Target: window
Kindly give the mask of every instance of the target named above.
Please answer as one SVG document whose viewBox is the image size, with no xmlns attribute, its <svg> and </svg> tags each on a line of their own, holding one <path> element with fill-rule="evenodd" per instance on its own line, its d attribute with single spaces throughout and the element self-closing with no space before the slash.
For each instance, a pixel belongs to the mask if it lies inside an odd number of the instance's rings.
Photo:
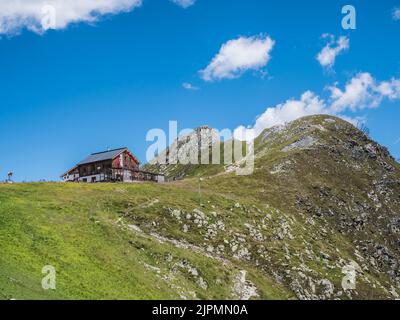
<svg viewBox="0 0 400 320">
<path fill-rule="evenodd" d="M 83 181 L 85 184 L 87 182 L 87 178 L 83 178 L 82 182 Z"/>
<path fill-rule="evenodd" d="M 92 183 L 96 182 L 96 177 L 92 177 L 91 180 Z"/>
</svg>

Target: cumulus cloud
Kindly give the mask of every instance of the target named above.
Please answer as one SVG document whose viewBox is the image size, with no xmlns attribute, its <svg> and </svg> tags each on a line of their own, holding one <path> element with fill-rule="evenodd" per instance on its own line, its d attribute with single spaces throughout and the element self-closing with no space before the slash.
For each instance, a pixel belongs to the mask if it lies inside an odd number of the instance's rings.
<svg viewBox="0 0 400 320">
<path fill-rule="evenodd" d="M 141 5 L 142 0 L 45 0 L 47 1 L 39 0 L 5 1 L 0 1 L 0 34 L 11 35 L 18 34 L 23 28 L 38 33 L 42 33 L 49 29 L 65 29 L 70 23 L 85 22 L 92 23 L 98 20 L 101 16 L 123 12 L 127 12 Z"/>
<path fill-rule="evenodd" d="M 400 80 L 396 79 L 392 79 L 389 81 L 377 82 L 370 73 L 359 73 L 348 82 L 343 90 L 337 87 L 337 85 L 328 87 L 331 93 L 331 97 L 332 103 L 331 108 L 333 112 L 341 112 L 347 109 L 354 111 L 361 109 L 378 107 L 384 98 L 392 100 L 400 98 Z"/>
<path fill-rule="evenodd" d="M 280 104 L 275 107 L 267 108 L 263 114 L 257 117 L 254 126 L 250 127 L 239 126 L 234 132 L 234 138 L 239 140 L 248 140 L 253 139 L 263 132 L 267 128 L 283 124 L 304 116 L 329 113 L 325 101 L 310 91 L 305 91 L 299 100 L 293 99 L 289 99 L 284 103 Z M 242 138 L 246 136 L 246 139 Z"/>
<path fill-rule="evenodd" d="M 182 86 L 184 89 L 192 91 L 199 90 L 199 87 L 192 85 L 194 84 L 188 83 L 186 83 L 186 82 L 182 84 Z"/>
<path fill-rule="evenodd" d="M 400 8 L 394 8 L 392 12 L 392 17 L 394 20 L 399 21 L 400 19 Z"/>
<path fill-rule="evenodd" d="M 172 2 L 186 9 L 187 8 L 195 4 L 196 0 L 169 0 Z"/>
<path fill-rule="evenodd" d="M 335 63 L 337 56 L 344 51 L 349 49 L 350 43 L 349 38 L 342 36 L 336 41 L 335 36 L 328 34 L 326 34 L 321 37 L 329 40 L 325 47 L 318 53 L 317 57 L 316 57 L 321 66 L 328 69 L 332 69 Z"/>
<path fill-rule="evenodd" d="M 227 43 L 223 44 L 218 54 L 213 58 L 211 62 L 204 70 L 200 71 L 201 77 L 206 81 L 214 81 L 224 79 L 231 79 L 239 77 L 247 70 L 259 70 L 266 66 L 270 59 L 270 53 L 274 46 L 275 42 L 268 36 L 255 36 L 253 37 L 241 37 L 237 39 L 228 41 Z"/>
<path fill-rule="evenodd" d="M 384 98 L 392 100 L 400 99 L 400 80 L 392 78 L 391 80 L 379 82 L 373 78 L 371 74 L 367 73 L 359 73 L 348 82 L 342 90 L 336 85 L 328 87 L 329 96 L 325 100 L 309 90 L 303 93 L 300 99 L 290 99 L 285 102 L 274 107 L 267 108 L 263 114 L 257 117 L 254 125 L 248 127 L 240 126 L 234 131 L 234 137 L 239 140 L 249 140 L 255 138 L 266 129 L 277 125 L 281 125 L 305 116 L 321 114 L 328 114 L 338 116 L 354 124 L 357 124 L 366 120 L 359 117 L 354 118 L 344 115 L 343 112 L 348 111 L 354 112 L 361 109 L 378 107 Z"/>
</svg>

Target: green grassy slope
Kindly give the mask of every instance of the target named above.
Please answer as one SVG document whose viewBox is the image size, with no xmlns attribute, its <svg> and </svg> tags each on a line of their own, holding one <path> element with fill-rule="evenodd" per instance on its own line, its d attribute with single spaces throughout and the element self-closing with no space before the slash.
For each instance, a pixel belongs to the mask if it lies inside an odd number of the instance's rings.
<svg viewBox="0 0 400 320">
<path fill-rule="evenodd" d="M 159 230 L 166 236 L 179 238 L 182 232 L 179 225 L 170 224 L 169 217 L 165 215 L 165 207 L 178 207 L 190 210 L 198 205 L 197 193 L 181 189 L 151 184 L 127 185 L 29 184 L 0 185 L 0 299 L 179 299 L 183 298 L 216 299 L 227 299 L 235 297 L 234 291 L 235 281 L 241 270 L 248 270 L 248 276 L 257 287 L 259 298 L 268 299 L 289 297 L 290 293 L 272 281 L 269 277 L 250 265 L 235 261 L 223 263 L 219 258 L 205 255 L 205 250 L 201 248 L 187 248 L 182 244 L 170 243 L 158 236 L 128 228 L 130 224 L 165 223 L 168 230 Z M 57 271 L 57 289 L 46 291 L 41 288 L 42 268 L 46 265 L 53 265 Z M 216 202 L 225 205 L 226 199 L 216 198 Z"/>
<path fill-rule="evenodd" d="M 171 170 L 184 172 L 187 179 L 162 185 L 152 184 L 26 184 L 0 185 L 0 298 L 75 299 L 224 299 L 236 298 L 269 299 L 395 299 L 400 295 L 399 251 L 400 167 L 387 151 L 349 124 L 339 119 L 326 116 L 302 118 L 283 127 L 268 129 L 257 139 L 255 149 L 255 170 L 253 175 L 240 177 L 225 171 L 224 166 L 198 166 L 186 168 L 174 165 Z M 45 291 L 41 288 L 42 268 L 51 264 L 57 269 L 57 291 Z M 345 290 L 341 284 L 351 267 L 356 271 L 356 288 Z M 204 177 L 199 195 L 197 177 L 200 173 Z"/>
<path fill-rule="evenodd" d="M 300 271 L 315 280 L 324 276 L 333 283 L 339 299 L 350 293 L 349 298 L 399 298 L 400 284 L 399 216 L 400 210 L 400 165 L 392 158 L 387 149 L 379 145 L 349 123 L 337 118 L 328 116 L 314 116 L 300 119 L 285 126 L 268 129 L 257 138 L 255 145 L 255 170 L 252 176 L 237 177 L 232 174 L 210 176 L 204 180 L 203 187 L 208 190 L 213 190 L 228 197 L 240 197 L 247 200 L 270 205 L 296 220 L 297 235 L 292 243 L 286 243 L 282 248 L 290 253 L 288 265 L 294 264 L 296 269 L 306 266 L 312 270 Z M 358 290 L 343 292 L 340 281 L 342 275 L 333 271 L 342 266 L 345 260 L 357 262 L 359 271 L 357 271 Z M 307 285 L 304 280 L 296 296 L 304 298 L 316 298 L 308 294 L 315 285 Z M 288 277 L 288 286 L 292 288 L 301 277 L 297 272 Z M 322 257 L 323 263 L 317 258 L 307 255 L 310 247 Z M 300 253 L 303 261 L 299 264 L 293 261 L 294 252 Z M 287 272 L 287 266 L 278 260 L 274 265 L 277 271 L 283 265 Z M 196 186 L 196 179 L 185 183 Z"/>
</svg>

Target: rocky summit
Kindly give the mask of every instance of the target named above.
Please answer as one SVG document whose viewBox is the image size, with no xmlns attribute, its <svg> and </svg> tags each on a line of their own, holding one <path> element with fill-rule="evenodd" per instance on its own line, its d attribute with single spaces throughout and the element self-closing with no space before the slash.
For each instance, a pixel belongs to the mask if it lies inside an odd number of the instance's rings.
<svg viewBox="0 0 400 320">
<path fill-rule="evenodd" d="M 400 176 L 399 165 L 386 149 L 375 142 L 351 124 L 338 118 L 330 116 L 311 116 L 265 130 L 255 141 L 255 173 L 247 177 L 238 177 L 230 174 L 226 166 L 219 166 L 219 173 L 207 176 L 204 189 L 247 198 L 272 207 L 282 213 L 280 217 L 282 224 L 277 233 L 277 241 L 265 241 L 265 246 L 275 247 L 278 243 L 285 254 L 283 258 L 269 260 L 275 262 L 267 268 L 267 262 L 254 255 L 255 262 L 275 275 L 277 281 L 287 282 L 298 298 L 338 298 L 343 295 L 349 298 L 396 297 L 400 279 L 399 263 L 400 225 Z M 347 266 L 353 266 L 357 290 L 343 290 L 341 281 L 346 280 Z M 253 234 L 259 232 L 262 240 L 262 230 L 269 227 L 258 220 L 254 225 Z M 331 274 L 334 270 L 338 271 L 335 276 L 336 282 L 324 274 Z M 321 265 L 315 269 L 309 265 Z M 374 282 L 374 278 L 381 281 Z"/>
<path fill-rule="evenodd" d="M 162 164 L 151 163 L 146 167 L 166 173 L 171 181 L 163 185 L 151 184 L 110 184 L 92 185 L 70 184 L 26 184 L 0 185 L 0 298 L 91 298 L 210 299 L 398 299 L 400 292 L 400 166 L 389 152 L 351 124 L 336 117 L 322 115 L 302 118 L 287 124 L 267 129 L 255 141 L 254 174 L 239 177 L 224 163 L 210 165 Z M 43 291 L 40 286 L 42 266 L 51 264 L 58 272 L 56 291 Z M 178 150 L 192 150 L 200 145 L 186 145 L 181 140 Z"/>
</svg>

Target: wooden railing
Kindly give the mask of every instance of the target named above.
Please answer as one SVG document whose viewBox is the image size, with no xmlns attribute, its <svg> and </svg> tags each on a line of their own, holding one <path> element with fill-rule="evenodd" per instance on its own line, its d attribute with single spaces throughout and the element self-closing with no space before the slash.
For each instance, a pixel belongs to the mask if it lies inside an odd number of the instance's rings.
<svg viewBox="0 0 400 320">
<path fill-rule="evenodd" d="M 113 169 L 107 168 L 109 169 L 93 170 L 84 174 L 80 175 L 80 178 L 90 177 L 91 176 L 100 175 L 100 180 L 97 180 L 97 182 L 112 182 L 125 181 L 129 178 L 129 181 L 143 181 L 160 182 L 164 182 L 164 175 L 154 173 L 150 172 L 125 168 L 124 169 L 120 168 L 111 168 Z M 128 175 L 130 177 L 127 177 L 127 172 L 129 172 Z M 161 181 L 159 180 L 161 176 Z"/>
</svg>

